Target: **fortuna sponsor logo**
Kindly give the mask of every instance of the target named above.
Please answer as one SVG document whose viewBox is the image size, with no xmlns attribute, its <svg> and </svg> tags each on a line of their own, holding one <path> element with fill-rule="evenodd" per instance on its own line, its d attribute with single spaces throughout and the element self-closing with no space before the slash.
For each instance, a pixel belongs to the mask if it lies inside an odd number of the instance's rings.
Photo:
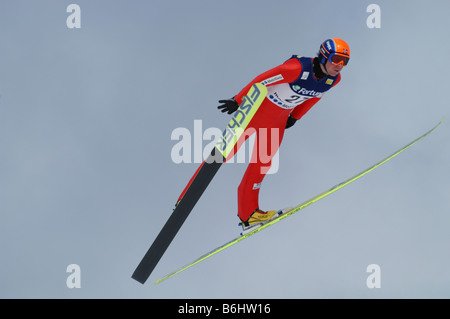
<svg viewBox="0 0 450 319">
<path fill-rule="evenodd" d="M 298 94 L 310 96 L 315 97 L 321 96 L 322 94 L 322 93 L 314 91 L 315 90 L 307 90 L 304 88 L 302 88 L 298 91 L 297 92 Z"/>
</svg>

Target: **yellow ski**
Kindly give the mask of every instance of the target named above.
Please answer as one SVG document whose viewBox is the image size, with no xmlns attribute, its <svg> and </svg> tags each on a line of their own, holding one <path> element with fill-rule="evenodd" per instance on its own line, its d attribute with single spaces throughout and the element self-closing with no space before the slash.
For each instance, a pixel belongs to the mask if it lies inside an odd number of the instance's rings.
<svg viewBox="0 0 450 319">
<path fill-rule="evenodd" d="M 203 163 L 193 179 L 186 192 L 178 202 L 176 207 L 152 244 L 132 274 L 132 278 L 141 283 L 144 284 L 162 257 L 196 204 L 223 163 L 232 151 L 235 145 L 249 124 L 252 118 L 264 100 L 267 93 L 267 88 L 260 83 L 256 83 L 251 88 L 229 122 L 222 135 L 208 157 Z"/>
<path fill-rule="evenodd" d="M 391 159 L 431 133 L 441 124 L 444 119 L 444 116 L 439 123 L 430 130 L 425 133 L 408 144 L 404 146 L 392 154 L 361 172 L 346 180 L 319 194 L 308 200 L 286 211 L 281 211 L 277 217 L 258 226 L 227 243 L 224 244 L 198 258 L 194 261 L 182 267 L 159 279 L 154 283 L 156 284 L 160 283 L 177 274 L 208 258 L 229 247 L 245 239 L 270 226 L 295 213 L 331 194 L 358 179 Z"/>
</svg>

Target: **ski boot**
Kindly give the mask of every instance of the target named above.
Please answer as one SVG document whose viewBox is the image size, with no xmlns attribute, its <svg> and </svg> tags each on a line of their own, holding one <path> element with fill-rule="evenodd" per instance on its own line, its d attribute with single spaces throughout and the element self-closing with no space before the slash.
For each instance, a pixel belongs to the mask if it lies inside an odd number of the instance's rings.
<svg viewBox="0 0 450 319">
<path fill-rule="evenodd" d="M 278 213 L 274 210 L 265 212 L 257 208 L 251 215 L 248 219 L 249 220 L 243 221 L 241 218 L 241 223 L 239 223 L 239 226 L 242 226 L 244 230 L 254 227 L 270 220 Z"/>
</svg>

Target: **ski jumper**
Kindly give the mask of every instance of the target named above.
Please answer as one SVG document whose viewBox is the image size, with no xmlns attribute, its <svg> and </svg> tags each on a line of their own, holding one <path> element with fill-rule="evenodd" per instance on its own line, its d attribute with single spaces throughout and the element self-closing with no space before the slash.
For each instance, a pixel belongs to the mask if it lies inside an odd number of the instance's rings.
<svg viewBox="0 0 450 319">
<path fill-rule="evenodd" d="M 323 94 L 340 81 L 340 74 L 334 77 L 326 76 L 320 79 L 316 78 L 313 71 L 313 58 L 294 55 L 284 63 L 259 75 L 235 96 L 235 101 L 241 104 L 244 97 L 255 83 L 260 83 L 266 86 L 268 90 L 268 94 L 251 120 L 246 130 L 236 144 L 233 151 L 226 160 L 232 158 L 239 148 L 252 134 L 256 134 L 252 157 L 238 188 L 238 217 L 245 222 L 259 206 L 258 198 L 261 184 L 271 165 L 272 159 L 276 154 L 282 141 L 286 125 L 289 115 L 298 120 L 305 114 L 319 101 Z M 199 170 L 201 165 L 180 196 L 181 199 Z"/>
</svg>

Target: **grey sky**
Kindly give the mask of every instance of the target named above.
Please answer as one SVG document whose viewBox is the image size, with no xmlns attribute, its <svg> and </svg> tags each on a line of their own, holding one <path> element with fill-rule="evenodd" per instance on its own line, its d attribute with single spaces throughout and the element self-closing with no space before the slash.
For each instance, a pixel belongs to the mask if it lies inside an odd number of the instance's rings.
<svg viewBox="0 0 450 319">
<path fill-rule="evenodd" d="M 193 129 L 194 120 L 202 120 L 203 128 L 223 128 L 230 118 L 216 110 L 217 100 L 233 96 L 258 74 L 281 63 L 294 54 L 315 56 L 321 42 L 331 36 L 345 39 L 351 47 L 351 62 L 342 72 L 342 81 L 299 122 L 287 131 L 279 154 L 280 166 L 277 173 L 266 177 L 261 190 L 261 209 L 274 209 L 295 205 L 349 177 L 398 149 L 436 124 L 448 111 L 448 40 L 450 3 L 446 1 L 199 1 L 123 1 L 2 0 L 0 10 L 0 298 L 450 298 L 450 240 L 449 117 L 436 132 L 370 174 L 286 220 L 154 287 L 151 282 L 237 235 L 236 190 L 246 166 L 242 164 L 223 165 L 150 278 L 143 286 L 131 279 L 132 272 L 171 213 L 177 197 L 199 164 L 176 164 L 171 160 L 172 130 L 181 127 Z M 67 6 L 73 2 L 81 6 L 81 29 L 66 28 Z M 368 29 L 366 7 L 373 2 L 381 7 L 381 29 Z M 81 289 L 66 287 L 68 264 L 78 264 L 81 269 Z M 366 286 L 368 264 L 381 266 L 381 288 L 370 289 Z"/>
</svg>

